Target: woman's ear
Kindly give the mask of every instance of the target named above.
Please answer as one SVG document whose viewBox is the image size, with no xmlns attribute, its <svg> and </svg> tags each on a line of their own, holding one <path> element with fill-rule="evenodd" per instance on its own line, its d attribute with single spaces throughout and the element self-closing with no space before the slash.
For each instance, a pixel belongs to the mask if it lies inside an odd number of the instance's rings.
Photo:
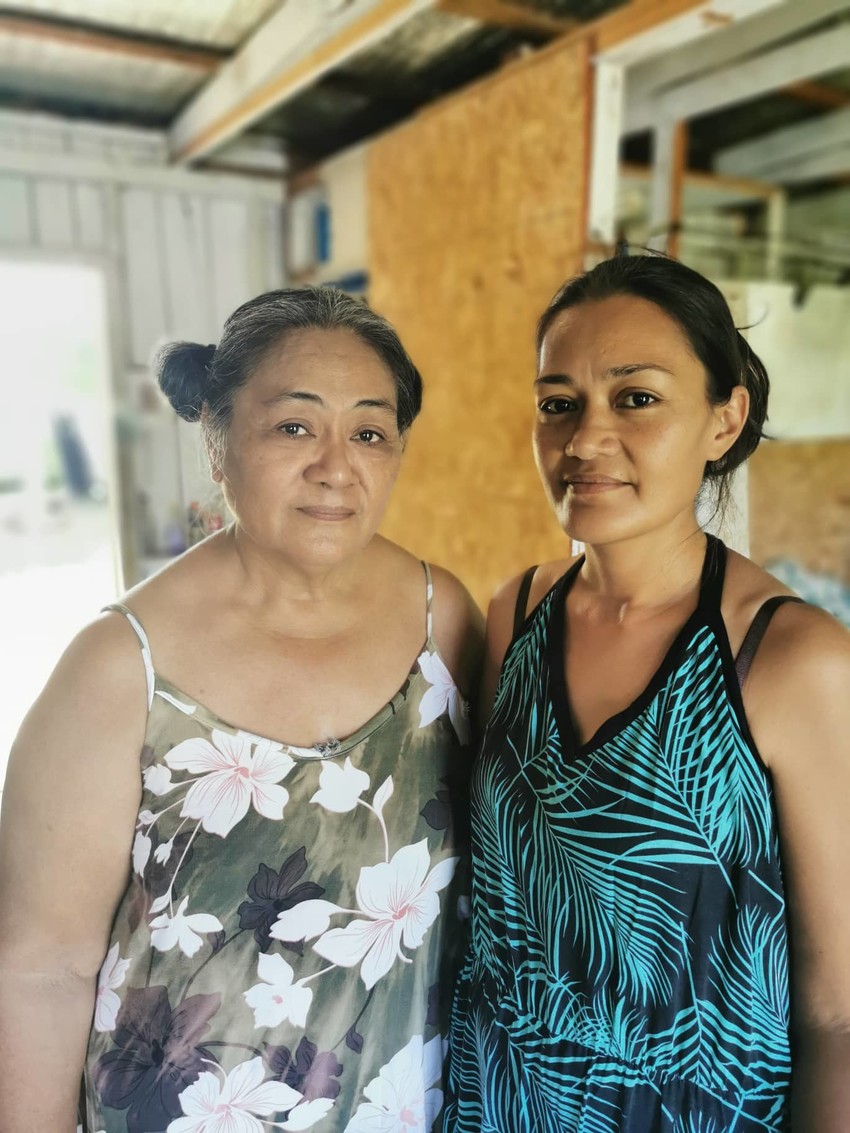
<svg viewBox="0 0 850 1133">
<path fill-rule="evenodd" d="M 746 423 L 749 414 L 750 400 L 749 391 L 743 386 L 739 385 L 734 387 L 727 402 L 713 407 L 714 428 L 709 447 L 708 462 L 717 461 L 730 450 L 740 435 Z"/>
</svg>

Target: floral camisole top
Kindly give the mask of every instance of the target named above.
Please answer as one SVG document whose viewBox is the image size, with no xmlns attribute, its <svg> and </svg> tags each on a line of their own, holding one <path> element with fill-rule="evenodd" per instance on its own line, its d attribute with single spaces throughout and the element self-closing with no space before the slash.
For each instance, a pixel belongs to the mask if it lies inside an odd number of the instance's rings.
<svg viewBox="0 0 850 1133">
<path fill-rule="evenodd" d="M 314 748 L 298 748 L 239 730 L 217 717 L 156 674 L 145 632 L 129 610 L 119 606 L 139 637 L 147 676 L 149 713 L 141 759 L 142 794 L 126 889 L 116 914 L 99 980 L 81 1093 L 81 1133 L 269 1133 L 273 1130 L 424 1133 L 433 1128 L 443 1104 L 443 1044 L 455 970 L 463 950 L 467 878 L 462 851 L 468 775 L 469 712 L 431 636 L 431 575 L 426 565 L 427 629 L 423 647 L 397 696 L 351 737 Z"/>
</svg>

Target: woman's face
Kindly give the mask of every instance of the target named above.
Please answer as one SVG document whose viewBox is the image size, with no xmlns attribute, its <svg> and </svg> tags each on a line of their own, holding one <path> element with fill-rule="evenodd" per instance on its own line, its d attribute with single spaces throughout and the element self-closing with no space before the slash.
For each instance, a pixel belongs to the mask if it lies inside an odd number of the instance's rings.
<svg viewBox="0 0 850 1133">
<path fill-rule="evenodd" d="M 537 411 L 534 432 L 535 459 L 548 496 L 563 528 L 573 539 L 592 545 L 614 543 L 679 523 L 692 528 L 695 502 L 706 462 L 717 459 L 731 447 L 746 419 L 748 394 L 737 386 L 727 406 L 712 406 L 707 398 L 707 375 L 678 324 L 657 305 L 634 296 L 620 295 L 597 301 L 587 301 L 558 315 L 546 334 L 540 353 L 535 393 Z"/>
<path fill-rule="evenodd" d="M 327 567 L 343 562 L 366 546 L 379 525 L 399 469 L 403 443 L 397 427 L 397 393 L 395 379 L 376 352 L 350 331 L 311 329 L 289 333 L 269 351 L 253 375 L 236 393 L 221 472 L 225 497 L 242 530 L 260 547 L 306 566 Z"/>
</svg>

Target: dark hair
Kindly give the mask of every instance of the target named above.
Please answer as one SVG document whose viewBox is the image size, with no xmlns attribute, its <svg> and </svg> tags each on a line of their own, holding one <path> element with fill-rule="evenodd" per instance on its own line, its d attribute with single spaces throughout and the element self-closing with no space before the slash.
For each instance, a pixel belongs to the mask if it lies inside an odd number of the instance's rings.
<svg viewBox="0 0 850 1133">
<path fill-rule="evenodd" d="M 714 405 L 726 404 L 735 385 L 743 385 L 750 394 L 749 415 L 740 436 L 722 457 L 706 465 L 703 478 L 715 486 L 721 508 L 728 500 L 731 475 L 755 450 L 764 435 L 763 428 L 767 413 L 769 381 L 764 365 L 735 326 L 727 301 L 717 287 L 702 275 L 678 261 L 659 254 L 612 257 L 563 285 L 540 318 L 537 329 L 537 349 L 539 354 L 545 335 L 560 312 L 588 301 L 600 300 L 617 295 L 632 295 L 654 303 L 679 325 L 708 376 L 707 398 Z"/>
<path fill-rule="evenodd" d="M 223 452 L 235 392 L 248 380 L 270 348 L 288 333 L 303 329 L 348 330 L 372 348 L 393 375 L 397 390 L 397 417 L 399 432 L 405 432 L 419 413 L 422 399 L 422 379 L 391 324 L 361 301 L 337 289 L 308 286 L 269 291 L 243 304 L 226 320 L 218 346 L 183 342 L 170 343 L 159 350 L 154 363 L 159 383 L 176 412 L 186 421 L 197 421 L 206 407 L 205 425 L 208 442 L 215 458 Z"/>
</svg>

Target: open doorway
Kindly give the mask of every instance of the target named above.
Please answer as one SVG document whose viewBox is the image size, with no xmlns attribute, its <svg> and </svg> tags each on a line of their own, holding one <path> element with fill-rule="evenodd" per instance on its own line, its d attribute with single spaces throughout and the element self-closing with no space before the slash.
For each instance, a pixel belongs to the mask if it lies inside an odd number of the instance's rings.
<svg viewBox="0 0 850 1133">
<path fill-rule="evenodd" d="M 0 416 L 0 641 L 0 791 L 3 784 L 9 748 L 26 711 L 41 690 L 66 642 L 117 593 L 112 436 L 113 411 L 110 379 L 104 275 L 96 266 L 4 259 L 0 261 L 0 356 L 3 360 L 3 412 Z"/>
</svg>

